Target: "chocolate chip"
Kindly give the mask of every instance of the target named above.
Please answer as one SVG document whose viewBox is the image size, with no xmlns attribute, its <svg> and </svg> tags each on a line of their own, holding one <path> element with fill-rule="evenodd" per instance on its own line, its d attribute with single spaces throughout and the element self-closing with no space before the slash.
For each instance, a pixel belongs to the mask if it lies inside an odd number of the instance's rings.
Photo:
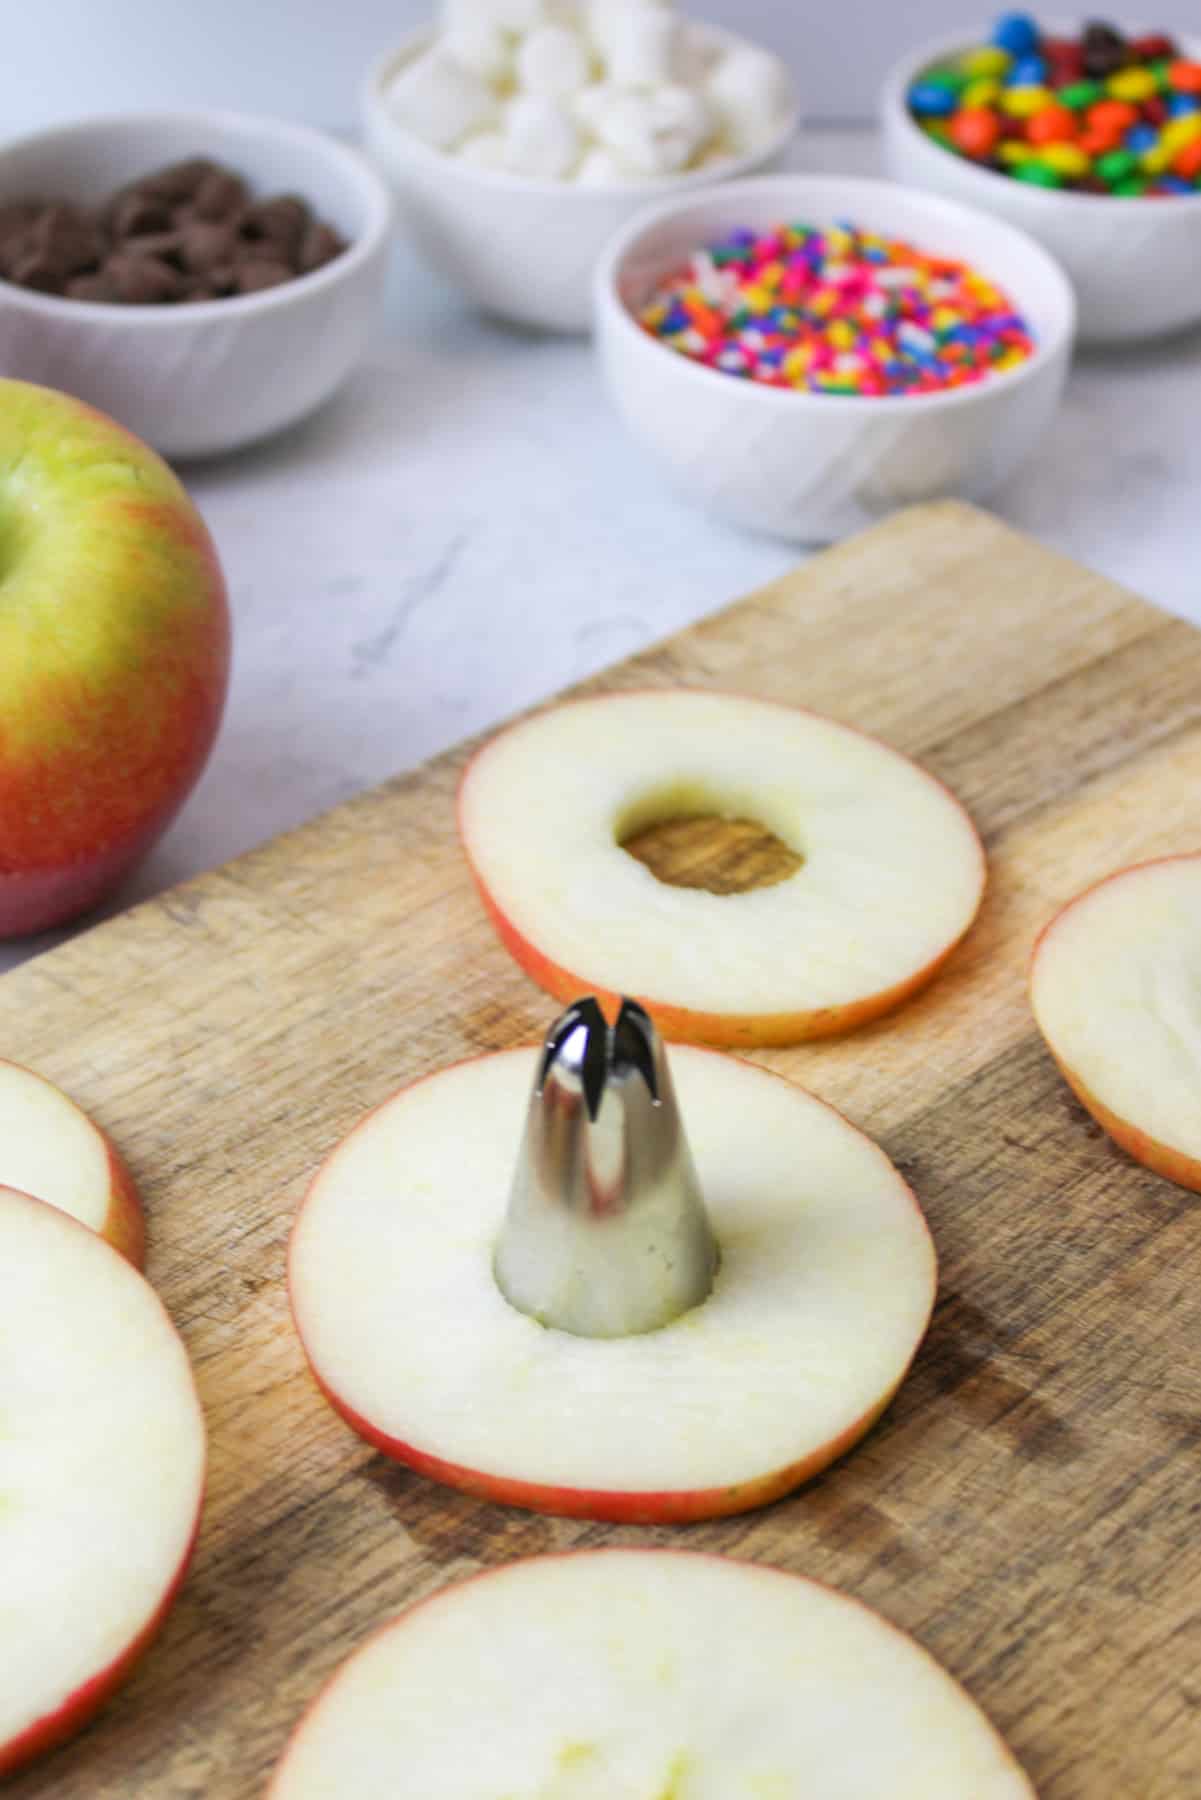
<svg viewBox="0 0 1201 1800">
<path fill-rule="evenodd" d="M 197 186 L 192 201 L 192 210 L 197 220 L 210 221 L 230 220 L 239 215 L 248 203 L 248 193 L 244 182 L 230 171 L 215 167 Z"/>
<path fill-rule="evenodd" d="M 316 221 L 309 226 L 302 239 L 297 259 L 298 270 L 302 273 L 308 273 L 322 266 L 340 255 L 346 247 L 340 235 L 326 224 Z"/>
<path fill-rule="evenodd" d="M 167 202 L 150 194 L 135 190 L 126 193 L 117 200 L 110 213 L 110 224 L 115 237 L 126 238 L 169 230 L 173 223 L 171 209 Z"/>
<path fill-rule="evenodd" d="M 1094 21 L 1085 26 L 1081 40 L 1084 74 L 1093 79 L 1103 79 L 1123 68 L 1130 60 L 1129 48 L 1123 35 L 1107 22 Z"/>
<path fill-rule="evenodd" d="M 308 206 L 298 196 L 285 195 L 259 202 L 247 209 L 242 219 L 241 233 L 248 241 L 268 243 L 276 253 L 290 260 L 295 257 L 311 217 Z"/>
<path fill-rule="evenodd" d="M 261 259 L 242 262 L 235 272 L 235 291 L 240 294 L 248 294 L 258 292 L 286 283 L 294 278 L 294 272 L 285 262 Z"/>
<path fill-rule="evenodd" d="M 235 226 L 228 223 L 196 219 L 182 226 L 177 235 L 181 266 L 186 272 L 195 273 L 209 270 L 216 266 L 230 262 L 236 253 L 237 239 Z"/>
<path fill-rule="evenodd" d="M 68 277 L 95 269 L 107 247 L 96 225 L 77 208 L 64 205 L 51 205 L 41 213 L 30 228 L 30 238 L 33 252 L 55 269 L 64 282 Z"/>
<path fill-rule="evenodd" d="M 111 303 L 119 301 L 121 297 L 117 285 L 104 269 L 96 273 L 74 277 L 66 283 L 65 294 L 73 299 Z"/>
<path fill-rule="evenodd" d="M 173 203 L 191 201 L 207 178 L 221 172 L 218 165 L 208 158 L 192 158 L 163 167 L 142 178 L 134 186 L 143 194 Z"/>
<path fill-rule="evenodd" d="M 182 288 L 182 279 L 178 272 L 158 258 L 122 250 L 110 257 L 102 272 L 114 285 L 117 299 L 127 304 L 151 304 L 167 302 L 177 298 Z"/>
<path fill-rule="evenodd" d="M 59 295 L 64 289 L 65 277 L 53 259 L 35 250 L 31 250 L 13 264 L 11 279 L 20 285 L 35 291 Z"/>
</svg>

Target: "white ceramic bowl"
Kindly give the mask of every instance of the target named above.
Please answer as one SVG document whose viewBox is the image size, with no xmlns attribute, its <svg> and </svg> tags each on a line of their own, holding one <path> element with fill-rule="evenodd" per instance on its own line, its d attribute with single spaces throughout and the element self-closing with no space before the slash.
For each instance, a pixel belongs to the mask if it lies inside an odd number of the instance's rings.
<svg viewBox="0 0 1201 1800">
<path fill-rule="evenodd" d="M 483 169 L 430 147 L 395 122 L 384 100 L 384 88 L 401 67 L 429 46 L 434 35 L 429 27 L 379 58 L 369 75 L 361 101 L 366 144 L 395 187 L 403 217 L 425 259 L 485 311 L 517 323 L 553 331 L 586 332 L 592 327 L 591 284 L 598 257 L 616 232 L 647 207 L 671 194 L 692 192 L 777 164 L 797 131 L 801 106 L 794 87 L 790 114 L 769 142 L 753 153 L 672 177 L 590 188 Z M 703 29 L 716 44 L 741 41 L 713 27 Z"/>
<path fill-rule="evenodd" d="M 962 158 L 929 139 L 910 115 L 905 97 L 918 74 L 986 40 L 987 33 L 961 33 L 928 45 L 897 66 L 887 78 L 881 101 L 885 167 L 895 180 L 980 207 L 1027 231 L 1057 258 L 1077 291 L 1080 338 L 1094 342 L 1133 341 L 1165 334 L 1201 320 L 1201 195 L 1119 198 L 1037 188 Z M 1201 60 L 1201 44 L 1183 39 L 1188 55 Z"/>
<path fill-rule="evenodd" d="M 134 114 L 90 119 L 14 140 L 0 147 L 0 201 L 41 195 L 92 205 L 152 169 L 194 155 L 207 155 L 241 172 L 257 197 L 295 191 L 348 240 L 348 251 L 310 275 L 258 294 L 183 305 L 127 306 L 46 296 L 0 280 L 0 372 L 72 392 L 115 418 L 166 456 L 182 458 L 226 451 L 266 436 L 302 418 L 335 390 L 363 353 L 377 314 L 390 248 L 391 200 L 383 183 L 360 155 L 319 133 L 274 120 L 211 112 Z"/>
<path fill-rule="evenodd" d="M 598 341 L 609 388 L 624 419 L 680 490 L 738 524 L 804 542 L 826 541 L 860 528 L 897 506 L 943 496 L 980 499 L 1002 484 L 1045 433 L 1059 402 L 1070 359 L 1075 314 L 1071 288 L 1055 263 L 1037 244 L 1004 223 L 955 203 L 883 182 L 839 177 L 784 175 L 733 184 L 656 210 L 635 222 L 609 249 L 595 278 Z M 661 278 L 701 246 L 740 226 L 763 230 L 787 220 L 826 226 L 841 220 L 909 241 L 921 249 L 965 259 L 1002 285 L 1033 328 L 1038 347 L 1027 362 L 962 388 L 926 395 L 871 398 L 773 389 L 709 369 L 660 343 L 633 316 Z"/>
</svg>

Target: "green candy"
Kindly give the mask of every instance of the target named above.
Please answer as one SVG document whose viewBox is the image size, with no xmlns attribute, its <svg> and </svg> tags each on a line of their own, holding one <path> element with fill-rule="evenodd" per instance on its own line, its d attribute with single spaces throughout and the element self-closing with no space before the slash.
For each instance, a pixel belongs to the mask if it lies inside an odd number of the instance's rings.
<svg viewBox="0 0 1201 1800">
<path fill-rule="evenodd" d="M 950 132 L 944 124 L 939 121 L 934 120 L 923 122 L 922 128 L 929 137 L 943 146 L 948 148 L 952 148 L 953 142 Z"/>
<path fill-rule="evenodd" d="M 1096 174 L 1109 186 L 1113 186 L 1131 176 L 1136 172 L 1139 166 L 1139 158 L 1129 150 L 1119 149 L 1106 153 L 1097 160 L 1095 167 Z"/>
<path fill-rule="evenodd" d="M 1139 177 L 1131 177 L 1114 183 L 1111 190 L 1115 196 L 1128 197 L 1139 196 L 1146 193 L 1148 184 L 1145 180 Z"/>
<path fill-rule="evenodd" d="M 1074 110 L 1081 110 L 1104 98 L 1104 89 L 1096 82 L 1084 80 L 1066 86 L 1058 91 L 1055 97 L 1057 101 Z"/>
<path fill-rule="evenodd" d="M 1014 178 L 1030 184 L 1050 188 L 1057 188 L 1063 186 L 1063 177 L 1055 170 L 1046 164 L 1036 159 L 1031 159 L 1015 166 L 1011 172 Z"/>
<path fill-rule="evenodd" d="M 1160 93 L 1168 91 L 1171 86 L 1169 72 L 1172 65 L 1170 61 L 1165 59 L 1160 59 L 1148 65 L 1151 72 L 1155 75 Z"/>
<path fill-rule="evenodd" d="M 969 77 L 961 71 L 942 66 L 922 75 L 921 79 L 923 84 L 940 88 L 952 94 L 958 94 L 967 84 Z"/>
</svg>

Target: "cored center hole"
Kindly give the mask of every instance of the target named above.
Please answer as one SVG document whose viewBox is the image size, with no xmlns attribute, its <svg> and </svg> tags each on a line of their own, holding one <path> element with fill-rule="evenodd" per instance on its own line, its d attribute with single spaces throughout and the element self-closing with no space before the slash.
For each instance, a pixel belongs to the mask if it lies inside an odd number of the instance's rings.
<svg viewBox="0 0 1201 1800">
<path fill-rule="evenodd" d="M 676 887 L 700 889 L 722 896 L 776 885 L 792 877 L 802 867 L 804 859 L 759 821 L 706 814 L 663 819 L 636 827 L 619 841 L 621 848 L 644 864 L 659 881 Z"/>
</svg>

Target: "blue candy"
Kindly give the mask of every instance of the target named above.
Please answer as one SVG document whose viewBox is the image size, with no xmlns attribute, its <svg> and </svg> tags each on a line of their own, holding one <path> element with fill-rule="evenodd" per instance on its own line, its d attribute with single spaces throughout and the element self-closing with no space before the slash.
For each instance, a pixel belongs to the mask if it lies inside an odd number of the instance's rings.
<svg viewBox="0 0 1201 1800">
<path fill-rule="evenodd" d="M 911 110 L 919 116 L 928 117 L 948 116 L 955 112 L 957 105 L 957 97 L 951 90 L 940 85 L 918 81 L 910 88 L 908 97 Z"/>
<path fill-rule="evenodd" d="M 1123 144 L 1129 151 L 1139 154 L 1156 146 L 1159 140 L 1159 134 L 1157 128 L 1148 123 L 1140 122 L 1130 127 L 1124 135 Z"/>
<path fill-rule="evenodd" d="M 1196 96 L 1188 94 L 1175 94 L 1168 99 L 1167 108 L 1170 117 L 1179 117 L 1189 115 L 1201 111 L 1201 100 Z"/>
<path fill-rule="evenodd" d="M 1006 86 L 1024 86 L 1039 87 L 1044 85 L 1048 78 L 1048 67 L 1042 56 L 1030 55 L 1016 60 L 1012 65 L 1005 79 Z"/>
<path fill-rule="evenodd" d="M 1018 58 L 1032 54 L 1039 48 L 1039 32 L 1037 24 L 1029 15 L 1022 13 L 1007 13 L 1000 16 L 993 27 L 991 43 Z"/>
<path fill-rule="evenodd" d="M 1169 173 L 1162 175 L 1158 178 L 1157 185 L 1161 191 L 1172 194 L 1196 195 L 1197 190 L 1193 184 L 1181 177 Z"/>
</svg>

